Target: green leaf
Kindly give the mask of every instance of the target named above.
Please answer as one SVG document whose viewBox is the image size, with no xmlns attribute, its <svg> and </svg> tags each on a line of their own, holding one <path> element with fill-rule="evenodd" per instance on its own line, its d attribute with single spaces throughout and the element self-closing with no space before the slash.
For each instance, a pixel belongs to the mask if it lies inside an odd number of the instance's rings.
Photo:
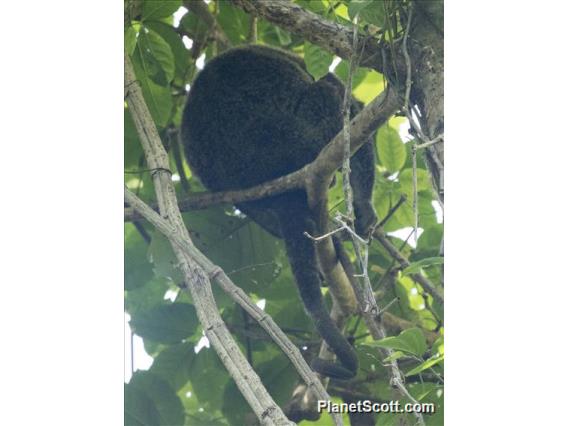
<svg viewBox="0 0 568 426">
<path fill-rule="evenodd" d="M 315 80 L 318 80 L 329 72 L 329 68 L 333 60 L 333 55 L 325 50 L 315 45 L 305 41 L 304 54 L 304 59 L 308 72 L 313 76 Z"/>
<path fill-rule="evenodd" d="M 146 259 L 147 244 L 132 224 L 128 223 L 125 226 L 124 239 L 125 237 L 124 250 L 124 286 L 126 290 L 132 290 L 143 286 L 154 277 L 151 264 Z"/>
<path fill-rule="evenodd" d="M 196 354 L 194 343 L 189 342 L 182 343 L 170 346 L 161 351 L 154 361 L 149 371 L 167 381 L 176 392 L 183 387 L 190 378 L 191 366 Z"/>
<path fill-rule="evenodd" d="M 374 1 L 372 0 L 352 0 L 349 2 L 348 9 L 349 17 L 352 19 L 358 14 L 365 8 L 369 6 Z"/>
<path fill-rule="evenodd" d="M 366 68 L 359 67 L 355 72 L 353 76 L 352 83 L 352 89 L 355 90 L 365 79 L 370 70 Z M 342 60 L 335 69 L 334 72 L 345 84 L 347 82 L 349 67 L 348 61 Z"/>
<path fill-rule="evenodd" d="M 156 32 L 144 26 L 139 33 L 137 46 L 141 58 L 148 76 L 156 83 L 165 87 L 173 79 L 175 70 L 175 63 L 174 56 L 169 44 Z"/>
<path fill-rule="evenodd" d="M 198 325 L 198 321 L 195 309 L 192 305 L 183 303 L 164 304 L 163 305 L 138 313 L 131 319 L 130 324 L 131 328 L 135 333 L 143 338 L 147 338 L 158 343 L 176 343 L 194 334 Z"/>
<path fill-rule="evenodd" d="M 399 181 L 401 185 L 402 192 L 410 197 L 413 193 L 413 175 L 412 168 L 405 168 L 400 172 L 399 177 Z M 425 170 L 418 167 L 416 171 L 417 177 L 417 192 L 424 191 L 431 189 L 430 182 L 430 178 L 429 173 Z"/>
<path fill-rule="evenodd" d="M 400 170 L 404 165 L 406 158 L 406 152 L 405 147 L 397 131 L 391 128 L 388 124 L 384 125 L 378 130 L 376 138 L 378 146 L 379 159 L 381 164 L 391 173 L 394 173 Z"/>
<path fill-rule="evenodd" d="M 185 417 L 183 406 L 180 399 L 166 381 L 147 371 L 137 371 L 130 380 L 128 386 L 142 392 L 150 398 L 159 416 L 158 421 L 150 424 L 157 425 L 183 425 Z"/>
<path fill-rule="evenodd" d="M 406 377 L 414 375 L 419 373 L 427 369 L 428 369 L 444 360 L 444 355 L 441 356 L 437 354 L 436 355 L 430 358 L 409 371 L 405 374 Z"/>
<path fill-rule="evenodd" d="M 272 396 L 277 404 L 282 405 L 287 402 L 296 384 L 297 380 L 296 372 L 292 365 L 284 354 L 279 353 L 268 361 L 258 363 L 255 368 L 270 395 Z"/>
<path fill-rule="evenodd" d="M 425 338 L 422 332 L 419 328 L 413 328 L 402 331 L 399 336 L 393 337 L 388 337 L 376 342 L 369 343 L 370 346 L 392 348 L 390 349 L 398 350 L 420 357 L 426 352 L 427 346 Z"/>
<path fill-rule="evenodd" d="M 422 401 L 430 395 L 431 395 L 435 398 L 437 398 L 436 394 L 438 390 L 443 390 L 443 386 L 434 383 L 426 382 L 421 383 L 414 383 L 408 384 L 408 389 L 412 396 L 414 396 L 418 401 Z"/>
<path fill-rule="evenodd" d="M 138 33 L 136 29 L 132 26 L 128 26 L 126 30 L 125 31 L 124 39 L 125 45 L 125 50 L 128 55 L 132 55 L 136 46 L 137 40 L 137 35 Z"/>
<path fill-rule="evenodd" d="M 217 5 L 219 12 L 216 16 L 218 23 L 232 43 L 236 45 L 245 42 L 250 29 L 250 16 L 245 12 L 228 1 L 219 1 Z"/>
<path fill-rule="evenodd" d="M 200 403 L 215 406 L 220 406 L 223 396 L 220 390 L 224 388 L 228 381 L 234 383 L 230 378 L 224 367 L 212 348 L 202 348 L 195 356 L 191 366 L 191 370 L 190 374 L 192 387 L 195 395 Z"/>
<path fill-rule="evenodd" d="M 145 161 L 144 155 L 133 120 L 131 116 L 130 111 L 126 108 L 124 108 L 124 170 L 132 171 L 140 168 L 140 165 Z M 126 178 L 128 179 L 134 176 L 130 174 Z"/>
<path fill-rule="evenodd" d="M 198 249 L 219 266 L 231 277 L 236 284 L 244 290 L 256 293 L 260 290 L 266 290 L 268 285 L 277 277 L 280 268 L 275 262 L 276 255 L 284 251 L 283 244 L 247 218 L 236 215 L 231 211 L 226 211 L 222 206 L 200 211 L 195 210 L 184 214 L 184 220 L 192 231 L 192 239 Z"/>
<path fill-rule="evenodd" d="M 275 25 L 274 29 L 279 41 L 280 45 L 283 46 L 287 46 L 292 42 L 291 37 L 289 32 L 276 26 Z"/>
<path fill-rule="evenodd" d="M 151 65 L 146 61 L 143 58 L 138 44 L 132 57 L 132 62 L 137 79 L 141 86 L 144 98 L 154 121 L 158 127 L 166 127 L 172 114 L 173 103 L 170 88 L 159 85 L 152 81 L 150 77 L 151 69 Z"/>
<path fill-rule="evenodd" d="M 396 282 L 397 293 L 401 299 L 401 302 L 407 304 L 409 308 L 415 311 L 419 312 L 424 311 L 425 307 L 425 303 L 424 298 L 420 293 L 417 288 L 417 284 L 409 277 L 405 276 L 399 276 Z"/>
<path fill-rule="evenodd" d="M 167 42 L 173 54 L 174 58 L 176 75 L 182 77 L 189 66 L 189 50 L 185 48 L 185 46 L 181 38 L 172 26 L 158 21 L 150 21 L 145 23 L 146 27 L 155 32 Z"/>
<path fill-rule="evenodd" d="M 375 0 L 351 0 L 348 6 L 349 17 L 352 19 L 359 13 L 359 17 L 369 23 L 382 28 L 384 24 L 385 13 L 383 1 Z"/>
<path fill-rule="evenodd" d="M 374 70 L 368 70 L 365 75 L 361 82 L 357 85 L 353 91 L 353 94 L 355 97 L 366 105 L 374 99 L 384 90 L 385 86 L 385 80 L 382 75 Z"/>
<path fill-rule="evenodd" d="M 391 355 L 387 357 L 382 361 L 386 362 L 384 363 L 399 359 L 405 356 L 404 352 L 400 351 L 394 351 Z"/>
<path fill-rule="evenodd" d="M 304 9 L 309 10 L 315 13 L 320 15 L 325 16 L 330 9 L 323 1 L 319 0 L 298 0 L 296 3 Z"/>
<path fill-rule="evenodd" d="M 443 224 L 436 224 L 426 229 L 420 236 L 418 240 L 416 252 L 421 257 L 434 257 L 438 255 L 440 250 L 443 233 Z"/>
<path fill-rule="evenodd" d="M 169 279 L 175 283 L 181 283 L 183 280 L 183 274 L 177 266 L 178 262 L 175 254 L 168 239 L 156 229 L 152 234 L 151 242 L 148 248 L 148 258 L 154 266 L 154 273 L 159 277 L 163 277 Z"/>
<path fill-rule="evenodd" d="M 181 0 L 144 0 L 143 4 L 142 13 L 142 20 L 157 20 L 161 18 L 167 17 L 171 15 L 178 10 L 181 6 Z"/>
<path fill-rule="evenodd" d="M 153 278 L 143 286 L 132 290 L 128 290 L 125 295 L 125 309 L 131 316 L 143 311 L 153 308 L 164 303 L 164 296 L 170 287 L 165 279 Z"/>
<path fill-rule="evenodd" d="M 410 265 L 403 269 L 402 274 L 407 275 L 413 274 L 419 272 L 421 268 L 424 268 L 430 266 L 442 264 L 444 263 L 444 257 L 431 257 L 425 258 L 420 260 L 416 262 L 412 262 Z"/>
<path fill-rule="evenodd" d="M 159 413 L 154 403 L 143 390 L 124 384 L 124 426 L 154 426 L 159 424 L 160 418 Z"/>
<path fill-rule="evenodd" d="M 230 425 L 246 425 L 246 416 L 250 410 L 246 401 L 233 380 L 231 380 L 226 385 L 222 394 L 222 405 L 221 409 L 224 416 L 229 422 Z"/>
</svg>

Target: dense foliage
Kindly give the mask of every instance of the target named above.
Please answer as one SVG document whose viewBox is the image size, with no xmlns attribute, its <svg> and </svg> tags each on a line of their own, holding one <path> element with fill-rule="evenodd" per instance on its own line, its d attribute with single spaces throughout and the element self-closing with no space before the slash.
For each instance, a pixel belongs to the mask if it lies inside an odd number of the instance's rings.
<svg viewBox="0 0 568 426">
<path fill-rule="evenodd" d="M 384 218 L 403 195 L 406 199 L 383 226 L 392 241 L 412 264 L 403 270 L 377 241 L 369 246 L 369 272 L 380 306 L 399 298 L 389 309 L 389 338 L 373 342 L 361 318 L 351 318 L 347 328 L 355 343 L 361 365 L 357 378 L 351 383 L 331 383 L 328 390 L 336 400 L 369 399 L 379 401 L 402 400 L 389 384 L 389 372 L 376 347 L 392 347 L 407 380 L 407 388 L 417 401 L 436 403 L 436 414 L 424 416 L 427 425 L 440 425 L 443 421 L 443 310 L 411 277 L 410 273 L 421 272 L 439 287 L 442 280 L 440 249 L 443 230 L 428 172 L 420 156 L 417 163 L 419 227 L 422 231 L 414 248 L 414 235 L 406 241 L 397 237 L 414 226 L 411 142 L 400 136 L 407 123 L 403 117 L 394 117 L 376 134 L 377 176 L 374 194 L 374 204 L 379 218 Z M 176 269 L 176 259 L 167 239 L 142 221 L 125 223 L 125 310 L 129 316 L 131 330 L 144 340 L 145 350 L 154 360 L 148 371 L 136 371 L 125 386 L 125 422 L 129 425 L 241 425 L 250 419 L 250 410 L 212 349 L 207 346 L 196 349 L 203 336 L 190 296 L 178 288 L 182 277 Z M 194 13 L 184 8 L 181 1 L 145 1 L 128 4 L 125 31 L 125 49 L 132 61 L 147 104 L 169 154 L 179 199 L 203 189 L 181 158 L 177 132 L 185 99 L 192 82 L 203 63 L 220 52 L 228 41 L 232 46 L 248 42 L 251 27 L 250 16 L 227 1 L 211 1 L 206 7 L 217 23 L 214 29 Z M 281 241 L 274 238 L 229 205 L 184 212 L 184 219 L 195 244 L 271 315 L 277 323 L 304 352 L 309 360 L 319 350 L 320 340 L 301 305 Z M 283 407 L 288 401 L 299 379 L 289 361 L 256 323 L 215 286 L 215 296 L 224 320 L 276 402 Z M 393 2 L 315 0 L 296 2 L 328 20 L 348 26 L 358 12 L 360 32 L 388 38 L 400 36 L 401 28 Z M 257 42 L 290 50 L 304 57 L 309 71 L 316 79 L 327 73 L 335 58 L 331 53 L 259 18 L 257 25 Z M 125 106 L 125 180 L 128 187 L 149 203 L 156 201 L 153 186 L 129 111 Z M 367 104 L 383 90 L 386 79 L 374 70 L 359 68 L 353 78 L 353 96 Z M 337 183 L 330 193 L 329 213 L 344 209 L 341 185 Z M 398 424 L 399 415 L 381 414 L 375 418 L 379 425 Z M 341 78 L 346 80 L 348 64 L 341 60 L 333 70 Z M 332 424 L 330 416 L 325 413 L 315 424 Z M 407 413 L 408 420 L 413 424 L 413 416 Z"/>
</svg>

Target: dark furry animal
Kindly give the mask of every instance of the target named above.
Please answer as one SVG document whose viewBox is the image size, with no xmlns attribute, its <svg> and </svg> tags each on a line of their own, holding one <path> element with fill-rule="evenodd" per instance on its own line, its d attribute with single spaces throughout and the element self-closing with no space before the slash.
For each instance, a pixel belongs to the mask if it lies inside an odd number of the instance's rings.
<svg viewBox="0 0 568 426">
<path fill-rule="evenodd" d="M 336 77 L 330 74 L 315 82 L 307 71 L 302 59 L 283 51 L 257 45 L 230 50 L 211 60 L 197 77 L 191 88 L 182 119 L 182 138 L 188 163 L 207 189 L 216 191 L 247 188 L 287 174 L 296 170 L 315 159 L 319 152 L 342 129 L 342 101 L 345 88 Z M 334 378 L 347 379 L 355 376 L 358 365 L 356 353 L 332 321 L 323 301 L 320 289 L 321 282 L 314 244 L 303 233 L 317 234 L 314 220 L 308 207 L 306 192 L 297 190 L 251 202 L 241 203 L 236 206 L 274 235 L 284 239 L 287 252 L 302 300 L 318 331 L 335 353 L 340 364 L 317 358 L 312 365 L 315 371 Z M 353 188 L 357 231 L 364 235 L 376 219 L 371 203 L 372 188 L 374 180 L 374 152 L 369 142 L 353 157 L 351 179 Z M 354 102 L 351 113 L 356 113 L 361 107 Z"/>
</svg>

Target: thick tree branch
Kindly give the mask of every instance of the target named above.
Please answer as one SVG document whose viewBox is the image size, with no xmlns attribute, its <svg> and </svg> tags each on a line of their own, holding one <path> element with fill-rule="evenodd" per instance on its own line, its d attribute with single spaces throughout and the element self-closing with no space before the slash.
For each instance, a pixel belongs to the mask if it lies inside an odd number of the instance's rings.
<svg viewBox="0 0 568 426">
<path fill-rule="evenodd" d="M 413 105 L 417 105 L 421 113 L 419 120 L 424 133 L 432 140 L 442 133 L 444 120 L 443 103 L 443 34 L 440 30 L 443 26 L 443 1 L 438 1 L 416 2 L 418 13 L 416 21 L 412 26 L 409 43 L 409 50 L 412 61 L 413 84 L 411 98 Z M 231 0 L 233 4 L 254 15 L 259 16 L 276 25 L 296 34 L 348 61 L 353 54 L 353 30 L 342 25 L 330 21 L 291 2 L 284 0 Z M 362 53 L 360 65 L 372 68 L 382 73 L 392 82 L 401 81 L 405 76 L 407 63 L 402 52 L 400 39 L 390 42 L 387 49 L 382 50 L 379 43 L 368 41 L 364 43 L 364 37 L 360 36 L 358 41 L 366 45 Z M 443 202 L 444 169 L 443 142 L 427 147 L 425 156 L 439 200 Z"/>
<path fill-rule="evenodd" d="M 285 425 L 292 424 L 273 400 L 231 336 L 219 313 L 214 300 L 208 277 L 203 269 L 192 256 L 185 253 L 179 246 L 172 242 L 172 247 L 176 256 L 195 305 L 198 316 L 206 335 L 213 347 L 262 425 Z M 188 231 L 183 222 L 168 168 L 168 158 L 159 137 L 157 130 L 143 98 L 141 89 L 136 79 L 130 59 L 125 54 L 125 97 L 139 136 L 149 167 L 154 170 L 153 177 L 160 213 L 170 223 L 173 233 L 192 245 Z"/>
<path fill-rule="evenodd" d="M 353 30 L 344 26 L 328 20 L 291 2 L 283 0 L 230 0 L 236 5 L 254 16 L 259 16 L 280 27 L 301 36 L 312 43 L 318 45 L 344 59 L 349 60 L 353 53 Z M 383 58 L 380 48 L 377 43 L 364 43 L 365 36 L 359 36 L 360 45 L 366 44 L 361 56 L 360 65 L 382 71 L 383 66 L 382 62 Z"/>
<path fill-rule="evenodd" d="M 258 199 L 299 188 L 311 188 L 318 193 L 324 188 L 326 192 L 334 173 L 341 165 L 343 158 L 343 130 L 324 148 L 313 162 L 292 173 L 254 187 L 242 190 L 211 193 L 195 194 L 179 202 L 181 211 L 186 211 L 194 209 L 201 209 L 220 204 L 231 204 Z M 394 114 L 400 106 L 399 101 L 393 91 L 386 90 L 360 112 L 351 122 L 351 156 L 366 142 L 368 137 Z M 128 208 L 125 211 L 125 220 L 128 221 L 141 218 Z"/>
</svg>

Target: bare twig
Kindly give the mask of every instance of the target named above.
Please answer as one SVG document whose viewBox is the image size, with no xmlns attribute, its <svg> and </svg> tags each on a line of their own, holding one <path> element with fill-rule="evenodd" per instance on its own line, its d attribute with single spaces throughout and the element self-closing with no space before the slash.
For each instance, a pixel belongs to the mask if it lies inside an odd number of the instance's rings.
<svg viewBox="0 0 568 426">
<path fill-rule="evenodd" d="M 248 37 L 248 42 L 251 44 L 256 44 L 257 42 L 258 35 L 257 22 L 258 20 L 256 16 L 250 16 L 251 21 L 250 22 L 249 32 Z"/>
<path fill-rule="evenodd" d="M 179 132 L 176 128 L 171 128 L 167 130 L 167 135 L 170 141 L 169 145 L 171 149 L 178 174 L 180 178 L 180 183 L 185 194 L 190 193 L 190 189 L 185 171 L 183 164 L 182 155 L 180 148 L 181 143 L 180 138 Z"/>
<path fill-rule="evenodd" d="M 349 63 L 347 82 L 345 88 L 343 103 L 343 134 L 344 138 L 343 161 L 341 170 L 342 174 L 343 191 L 346 205 L 346 215 L 350 220 L 354 220 L 353 205 L 353 195 L 350 180 L 350 131 L 351 101 L 352 81 L 353 75 L 357 66 L 357 62 L 358 20 L 358 13 L 353 19 L 354 28 L 353 35 L 353 54 Z"/>
<path fill-rule="evenodd" d="M 400 207 L 406 200 L 406 197 L 403 193 L 395 205 L 391 208 L 390 209 L 383 219 L 379 222 L 377 224 L 374 228 L 380 228 L 385 225 L 392 216 Z"/>
<path fill-rule="evenodd" d="M 376 228 L 373 234 L 374 238 L 378 240 L 389 253 L 403 268 L 407 267 L 411 264 L 388 239 L 386 235 L 382 229 Z M 444 301 L 443 295 L 438 290 L 428 279 L 421 274 L 416 273 L 414 274 L 410 274 L 411 278 L 420 284 L 428 294 L 429 294 L 438 302 L 443 305 Z"/>
</svg>

